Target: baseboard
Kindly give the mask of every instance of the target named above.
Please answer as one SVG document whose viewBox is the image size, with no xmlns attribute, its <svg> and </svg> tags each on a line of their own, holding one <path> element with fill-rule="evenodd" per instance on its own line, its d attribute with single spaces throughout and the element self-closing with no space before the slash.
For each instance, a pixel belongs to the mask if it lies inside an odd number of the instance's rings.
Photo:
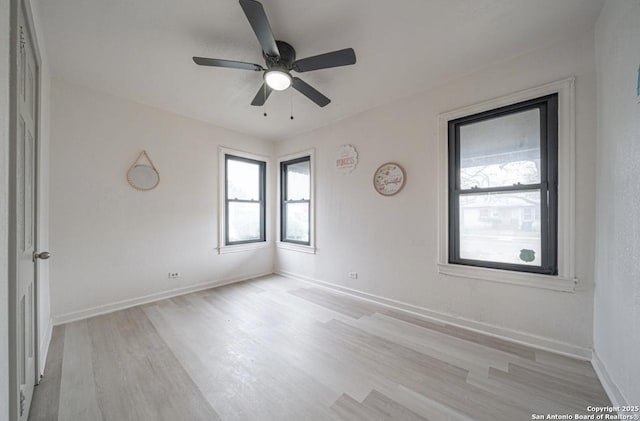
<svg viewBox="0 0 640 421">
<path fill-rule="evenodd" d="M 190 293 L 239 282 L 272 274 L 270 271 L 264 273 L 254 274 L 237 277 L 211 281 L 194 285 L 169 290 L 107 304 L 97 306 L 60 315 L 54 316 L 53 321 L 53 325 L 59 325 L 117 311 L 136 306 Z"/>
<path fill-rule="evenodd" d="M 592 350 L 590 349 L 520 331 L 510 329 L 453 315 L 435 311 L 429 309 L 404 302 L 383 297 L 342 286 L 282 270 L 276 270 L 276 274 L 290 278 L 300 280 L 344 294 L 398 310 L 414 314 L 441 323 L 445 323 L 476 332 L 543 350 L 587 361 L 592 360 Z"/>
<path fill-rule="evenodd" d="M 40 361 L 39 362 L 39 366 L 40 376 L 44 375 L 44 373 L 47 357 L 52 336 L 53 324 L 53 319 L 49 318 L 49 325 L 46 333 L 44 337 L 39 343 L 40 347 L 39 356 Z"/>
<path fill-rule="evenodd" d="M 594 350 L 591 362 L 594 369 L 613 406 L 616 407 L 622 407 L 631 405 L 631 403 L 627 400 L 611 377 L 606 367 L 595 350 Z M 629 412 L 621 413 L 622 414 L 629 415 Z"/>
<path fill-rule="evenodd" d="M 432 310 L 404 302 L 383 297 L 282 270 L 275 270 L 274 273 L 286 277 L 299 280 L 367 301 L 373 302 L 394 309 L 414 314 L 438 322 L 448 324 L 498 338 L 533 347 L 539 349 L 580 359 L 587 361 L 591 361 L 593 357 L 591 349 L 581 347 L 547 338 L 486 323 L 476 321 Z M 139 297 L 54 316 L 51 327 L 62 324 L 80 320 L 140 305 L 211 288 L 230 284 L 272 274 L 267 272 L 208 282 L 151 294 Z M 51 332 L 49 331 L 47 341 L 50 341 Z"/>
</svg>

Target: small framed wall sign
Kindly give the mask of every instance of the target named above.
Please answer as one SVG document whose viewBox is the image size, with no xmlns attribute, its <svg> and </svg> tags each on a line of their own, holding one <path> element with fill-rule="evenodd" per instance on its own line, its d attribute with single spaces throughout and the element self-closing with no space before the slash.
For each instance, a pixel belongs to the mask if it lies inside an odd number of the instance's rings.
<svg viewBox="0 0 640 421">
<path fill-rule="evenodd" d="M 380 194 L 384 196 L 392 196 L 400 192 L 404 186 L 406 179 L 406 175 L 403 167 L 396 163 L 390 162 L 383 164 L 375 171 L 373 181 L 375 190 Z"/>
<path fill-rule="evenodd" d="M 344 174 L 348 174 L 354 170 L 357 164 L 358 158 L 358 154 L 354 146 L 350 145 L 342 145 L 338 150 L 336 154 L 335 161 L 335 166 L 338 171 Z"/>
</svg>

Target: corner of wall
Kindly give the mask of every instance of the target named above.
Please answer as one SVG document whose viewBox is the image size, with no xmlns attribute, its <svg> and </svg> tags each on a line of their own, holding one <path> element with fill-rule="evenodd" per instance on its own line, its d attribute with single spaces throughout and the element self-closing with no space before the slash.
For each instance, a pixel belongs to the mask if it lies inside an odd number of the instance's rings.
<svg viewBox="0 0 640 421">
<path fill-rule="evenodd" d="M 625 397 L 617 385 L 610 376 L 609 372 L 596 351 L 594 350 L 591 363 L 603 387 L 613 406 L 621 407 L 629 405 L 630 403 Z"/>
<path fill-rule="evenodd" d="M 616 1 L 605 1 L 595 27 L 595 38 L 597 89 L 596 214 L 594 320 L 593 326 L 594 348 L 593 364 L 614 405 L 621 404 L 639 405 L 640 401 L 640 320 L 640 268 L 637 263 L 640 244 L 638 225 L 640 218 L 640 190 L 637 182 L 640 151 L 640 98 L 637 93 L 640 62 L 640 25 L 640 0 Z"/>
</svg>

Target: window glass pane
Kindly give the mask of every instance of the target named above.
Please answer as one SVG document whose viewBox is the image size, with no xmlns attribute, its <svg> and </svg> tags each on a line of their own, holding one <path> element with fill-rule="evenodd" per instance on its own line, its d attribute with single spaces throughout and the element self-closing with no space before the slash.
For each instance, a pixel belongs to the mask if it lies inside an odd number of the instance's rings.
<svg viewBox="0 0 640 421">
<path fill-rule="evenodd" d="M 310 161 L 309 161 L 286 165 L 287 189 L 287 196 L 285 200 L 310 200 Z"/>
<path fill-rule="evenodd" d="M 260 188 L 260 164 L 231 159 L 227 159 L 227 199 L 255 200 L 260 200 L 260 196 L 259 192 Z"/>
<path fill-rule="evenodd" d="M 302 203 L 289 203 L 285 204 L 286 220 L 286 228 L 285 239 L 287 240 L 298 241 L 308 243 L 309 241 L 309 204 L 307 201 Z"/>
<path fill-rule="evenodd" d="M 469 189 L 475 186 L 484 187 L 511 186 L 518 183 L 525 184 L 535 184 L 540 182 L 540 110 L 536 108 L 469 124 L 460 125 L 460 171 L 461 189 Z"/>
<path fill-rule="evenodd" d="M 261 230 L 260 223 L 261 219 L 259 203 L 233 202 L 228 202 L 228 242 L 261 240 Z"/>
<path fill-rule="evenodd" d="M 460 258 L 485 261 L 537 266 L 541 266 L 541 238 L 540 207 L 540 190 L 499 193 L 465 194 L 460 195 L 459 231 L 460 239 Z"/>
</svg>

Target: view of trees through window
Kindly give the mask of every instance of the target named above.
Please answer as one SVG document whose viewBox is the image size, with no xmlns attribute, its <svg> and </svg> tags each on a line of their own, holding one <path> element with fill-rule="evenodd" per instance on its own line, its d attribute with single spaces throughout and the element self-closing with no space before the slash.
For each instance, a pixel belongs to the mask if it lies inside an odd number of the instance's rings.
<svg viewBox="0 0 640 421">
<path fill-rule="evenodd" d="M 528 107 L 516 108 L 512 111 L 496 110 L 495 115 L 491 112 L 460 119 L 450 124 L 450 151 L 454 167 L 450 173 L 453 195 L 450 199 L 453 234 L 450 260 L 465 262 L 491 262 L 508 265 L 521 265 L 541 268 L 543 264 L 543 250 L 546 225 L 543 218 L 546 214 L 549 170 L 550 161 L 548 152 L 545 148 L 547 144 L 546 120 L 548 107 L 541 101 L 542 105 L 535 103 Z"/>
<path fill-rule="evenodd" d="M 284 241 L 310 245 L 310 211 L 311 189 L 310 164 L 310 157 L 306 157 L 282 163 L 282 206 L 281 210 L 282 214 L 282 219 L 281 223 L 282 227 L 281 240 Z"/>
<path fill-rule="evenodd" d="M 227 155 L 226 160 L 226 212 L 227 244 L 251 242 L 256 241 L 264 241 L 264 174 L 265 163 Z"/>
<path fill-rule="evenodd" d="M 540 113 L 538 108 L 461 126 L 460 131 L 460 185 L 462 190 L 520 185 L 537 185 L 540 181 Z M 528 191 L 475 193 L 461 194 L 459 202 L 460 238 L 460 258 L 540 266 L 540 248 L 541 232 L 540 222 L 525 218 L 525 214 L 533 208 L 540 208 L 540 188 Z M 521 257 L 521 250 L 532 250 L 531 254 Z"/>
</svg>

